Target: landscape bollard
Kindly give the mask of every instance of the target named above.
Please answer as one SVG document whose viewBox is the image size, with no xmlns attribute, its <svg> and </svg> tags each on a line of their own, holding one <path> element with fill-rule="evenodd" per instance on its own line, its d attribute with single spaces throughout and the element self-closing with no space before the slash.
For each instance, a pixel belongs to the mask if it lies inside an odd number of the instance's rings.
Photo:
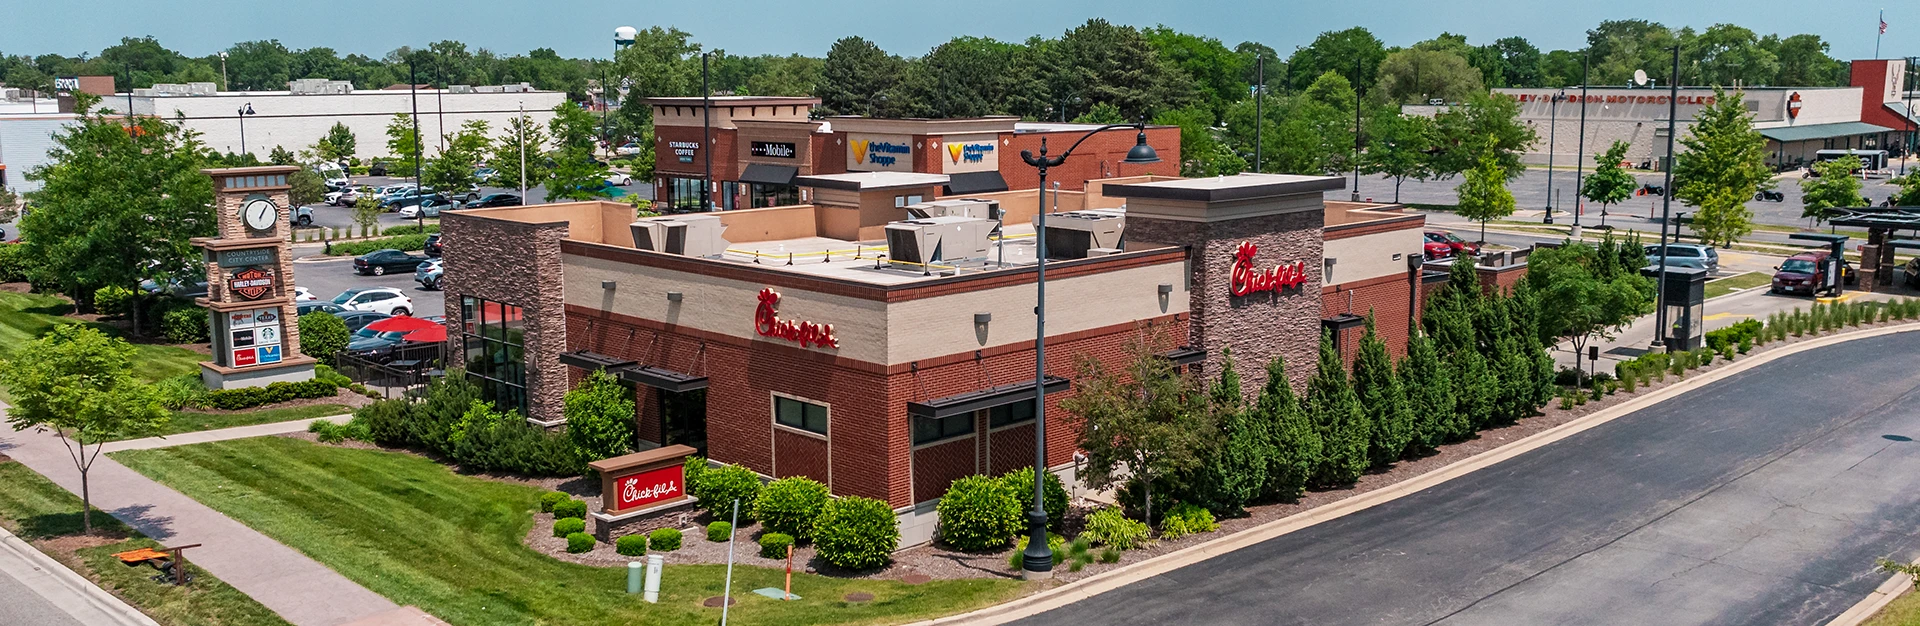
<svg viewBox="0 0 1920 626">
<path fill-rule="evenodd" d="M 657 603 L 664 561 L 664 557 L 657 554 L 647 556 L 647 570 L 643 600 L 650 603 Z"/>
<path fill-rule="evenodd" d="M 628 574 L 627 579 L 627 588 L 626 592 L 630 594 L 640 593 L 643 573 L 642 571 L 643 563 L 636 561 L 627 563 Z"/>
</svg>

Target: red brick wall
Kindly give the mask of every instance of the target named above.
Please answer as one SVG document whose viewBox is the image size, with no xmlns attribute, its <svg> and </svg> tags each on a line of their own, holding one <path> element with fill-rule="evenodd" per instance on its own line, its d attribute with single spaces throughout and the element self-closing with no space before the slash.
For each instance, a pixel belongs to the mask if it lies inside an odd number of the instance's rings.
<svg viewBox="0 0 1920 626">
<path fill-rule="evenodd" d="M 830 470 L 830 456 L 827 440 L 809 436 L 775 427 L 773 431 L 774 451 L 774 470 L 771 475 L 777 478 L 803 476 L 827 484 L 834 482 Z M 829 433 L 833 430 L 829 425 Z"/>
<path fill-rule="evenodd" d="M 697 150 L 691 163 L 681 163 L 674 154 L 669 142 L 683 142 L 702 143 L 704 130 L 700 127 L 662 126 L 656 127 L 655 166 L 656 175 L 664 177 L 700 177 L 704 175 L 706 155 Z M 732 129 L 712 128 L 713 147 L 713 181 L 738 180 L 738 152 L 736 144 L 736 131 Z"/>
<path fill-rule="evenodd" d="M 845 173 L 846 150 L 844 135 L 835 133 L 815 133 L 810 136 L 810 149 L 813 153 L 812 159 L 813 167 L 812 175 Z"/>
<path fill-rule="evenodd" d="M 977 455 L 978 439 L 975 434 L 913 450 L 914 502 L 922 502 L 941 497 L 953 481 L 976 473 L 979 468 Z"/>
<path fill-rule="evenodd" d="M 988 448 L 989 461 L 986 467 L 990 475 L 999 475 L 1023 467 L 1030 467 L 1033 462 L 1033 446 L 1034 434 L 1032 424 L 1027 424 L 1005 428 L 991 433 Z"/>
<path fill-rule="evenodd" d="M 1391 354 L 1397 358 L 1404 354 L 1408 331 L 1412 291 L 1417 280 L 1417 275 L 1401 274 L 1323 288 L 1322 294 L 1323 318 L 1346 313 L 1363 316 L 1374 315 L 1376 331 L 1386 343 Z M 1358 339 L 1365 331 L 1357 330 L 1350 334 L 1353 341 L 1343 353 L 1350 357 L 1357 353 Z"/>
<path fill-rule="evenodd" d="M 1157 152 L 1160 163 L 1137 165 L 1119 163 L 1135 144 L 1137 133 L 1124 129 L 1108 130 L 1086 140 L 1063 165 L 1049 170 L 1049 182 L 1061 182 L 1062 189 L 1076 191 L 1084 189 L 1084 181 L 1112 177 L 1146 175 L 1178 176 L 1180 159 L 1179 129 L 1171 127 L 1151 127 L 1147 130 L 1148 142 Z M 1038 154 L 1042 137 L 1046 138 L 1050 155 L 1059 155 L 1083 135 L 1084 131 L 1050 133 L 1001 133 L 1003 144 L 999 150 L 1000 172 L 1010 190 L 1035 189 L 1039 184 L 1037 170 L 1021 161 L 1020 151 L 1028 150 Z"/>
</svg>

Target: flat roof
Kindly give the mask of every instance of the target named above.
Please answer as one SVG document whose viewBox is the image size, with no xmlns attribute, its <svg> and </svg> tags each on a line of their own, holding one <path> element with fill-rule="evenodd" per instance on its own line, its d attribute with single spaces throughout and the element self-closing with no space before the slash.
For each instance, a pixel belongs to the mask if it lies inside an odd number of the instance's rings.
<svg viewBox="0 0 1920 626">
<path fill-rule="evenodd" d="M 810 106 L 819 104 L 822 100 L 812 97 L 746 96 L 712 96 L 704 99 L 700 97 L 652 97 L 647 99 L 648 104 L 654 106 L 697 106 L 709 101 L 716 105 L 739 106 L 743 105 L 780 106 Z"/>
<path fill-rule="evenodd" d="M 817 236 L 793 239 L 730 244 L 720 259 L 727 262 L 750 265 L 809 276 L 852 281 L 885 286 L 901 285 L 961 275 L 1035 266 L 1037 248 L 1032 224 L 1008 223 L 1003 228 L 1004 236 L 991 242 L 986 258 L 961 261 L 936 261 L 927 266 L 890 264 L 880 258 L 888 252 L 884 241 L 857 242 Z"/>
<path fill-rule="evenodd" d="M 1783 142 L 1808 140 L 1889 132 L 1895 130 L 1873 124 L 1862 122 L 1840 122 L 1836 123 L 1758 128 L 1756 130 L 1766 138 Z"/>
<path fill-rule="evenodd" d="M 800 176 L 795 178 L 792 184 L 801 186 L 856 191 L 896 188 L 944 185 L 950 181 L 950 177 L 943 174 L 880 171 Z"/>
<path fill-rule="evenodd" d="M 1141 198 L 1213 202 L 1305 194 L 1316 194 L 1345 187 L 1345 181 L 1342 177 L 1276 174 L 1244 173 L 1230 176 L 1170 180 L 1133 184 L 1110 184 L 1103 187 L 1103 194 L 1112 197 Z"/>
</svg>

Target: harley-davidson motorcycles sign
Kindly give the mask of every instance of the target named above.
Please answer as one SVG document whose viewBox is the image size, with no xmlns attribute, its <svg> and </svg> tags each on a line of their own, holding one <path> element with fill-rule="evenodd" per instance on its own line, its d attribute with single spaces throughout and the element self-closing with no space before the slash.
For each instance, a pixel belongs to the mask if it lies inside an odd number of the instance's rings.
<svg viewBox="0 0 1920 626">
<path fill-rule="evenodd" d="M 272 293 L 274 289 L 274 277 L 272 272 L 258 267 L 247 267 L 233 272 L 228 282 L 228 290 L 235 295 L 246 300 L 258 300 Z"/>
</svg>

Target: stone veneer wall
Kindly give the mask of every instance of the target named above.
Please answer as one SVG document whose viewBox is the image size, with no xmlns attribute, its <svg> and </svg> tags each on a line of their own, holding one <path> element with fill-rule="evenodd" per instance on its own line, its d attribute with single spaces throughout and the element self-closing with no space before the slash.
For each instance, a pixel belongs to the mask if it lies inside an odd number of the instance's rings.
<svg viewBox="0 0 1920 626">
<path fill-rule="evenodd" d="M 564 395 L 569 389 L 567 369 L 557 358 L 567 347 L 560 242 L 569 233 L 566 222 L 530 223 L 493 219 L 480 215 L 450 213 L 442 217 L 445 307 L 449 330 L 467 328 L 461 309 L 461 297 L 469 296 L 522 307 L 525 335 L 523 352 L 529 417 L 544 421 L 561 420 Z M 452 354 L 460 354 L 461 340 L 456 331 L 450 338 Z"/>
<path fill-rule="evenodd" d="M 1191 272 L 1189 337 L 1192 345 L 1203 347 L 1209 352 L 1201 373 L 1210 376 L 1219 371 L 1222 349 L 1230 347 L 1246 393 L 1256 393 L 1266 382 L 1265 366 L 1274 356 L 1284 356 L 1288 376 L 1296 388 L 1304 390 L 1316 364 L 1322 311 L 1321 288 L 1324 268 L 1323 211 L 1315 210 L 1213 222 L 1181 221 L 1129 215 L 1128 240 L 1188 245 Z M 1262 293 L 1239 299 L 1230 295 L 1230 277 L 1236 249 L 1243 240 L 1257 245 L 1256 267 L 1306 261 L 1308 280 L 1304 285 L 1278 293 Z"/>
</svg>

